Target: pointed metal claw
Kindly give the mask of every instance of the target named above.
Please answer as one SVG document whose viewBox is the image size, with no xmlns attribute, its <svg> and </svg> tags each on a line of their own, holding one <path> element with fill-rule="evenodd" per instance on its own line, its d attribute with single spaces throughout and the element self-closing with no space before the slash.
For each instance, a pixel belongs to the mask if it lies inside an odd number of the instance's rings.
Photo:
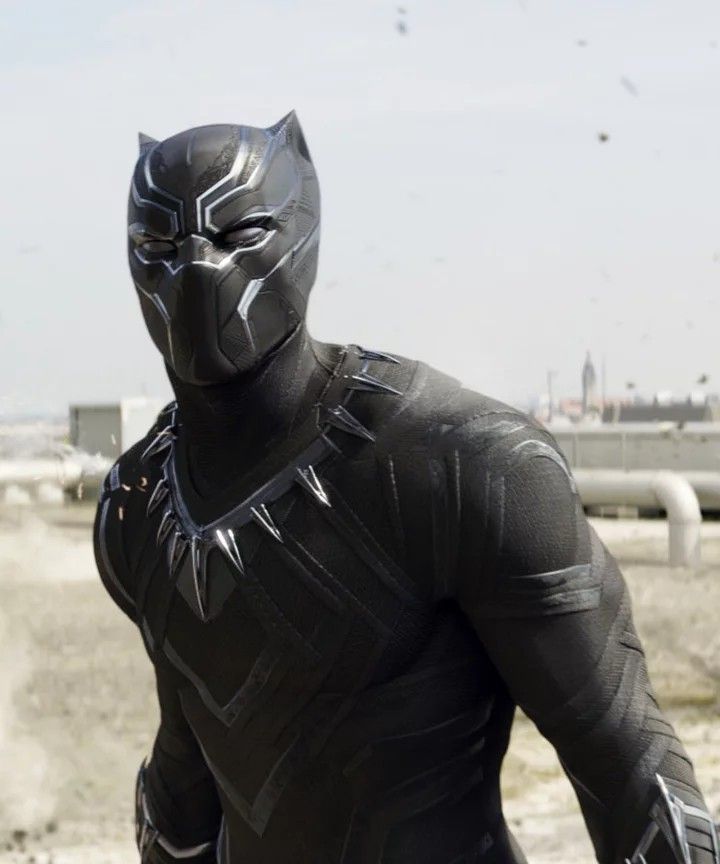
<svg viewBox="0 0 720 864">
<path fill-rule="evenodd" d="M 373 360 L 381 362 L 387 362 L 400 365 L 400 360 L 393 356 L 384 352 L 366 349 L 359 346 L 358 347 L 361 359 L 366 360 Z"/>
<path fill-rule="evenodd" d="M 375 442 L 375 435 L 357 420 L 347 409 L 340 405 L 332 408 L 321 408 L 320 422 L 329 424 L 343 431 L 372 442 Z"/>
<path fill-rule="evenodd" d="M 174 425 L 168 425 L 155 435 L 153 440 L 143 452 L 139 461 L 143 461 L 147 458 L 163 451 L 172 445 L 175 437 Z"/>
<path fill-rule="evenodd" d="M 175 518 L 171 509 L 166 509 L 161 518 L 156 535 L 156 543 L 159 547 L 163 543 L 168 536 L 170 532 L 176 525 Z"/>
<path fill-rule="evenodd" d="M 688 844 L 687 831 L 683 802 L 669 790 L 662 776 L 656 773 L 655 777 L 660 791 L 660 798 L 651 810 L 651 814 L 669 846 L 673 849 L 676 858 L 684 864 L 691 864 L 691 856 Z"/>
<path fill-rule="evenodd" d="M 169 489 L 165 478 L 163 476 L 158 482 L 149 498 L 146 510 L 146 515 L 150 515 L 169 494 Z"/>
<path fill-rule="evenodd" d="M 205 564 L 205 556 L 199 537 L 195 535 L 191 538 L 190 548 L 193 582 L 200 615 L 203 621 L 207 621 L 207 576 Z"/>
<path fill-rule="evenodd" d="M 360 372 L 346 377 L 350 383 L 347 385 L 348 389 L 379 393 L 389 393 L 395 395 L 403 395 L 401 391 L 366 372 Z"/>
<path fill-rule="evenodd" d="M 234 533 L 232 529 L 217 529 L 215 534 L 218 545 L 225 555 L 241 574 L 245 574 L 245 569 L 235 538 Z"/>
<path fill-rule="evenodd" d="M 180 530 L 176 529 L 168 545 L 168 553 L 167 558 L 168 562 L 169 576 L 173 577 L 177 570 L 183 558 L 188 546 L 188 542 L 184 535 Z"/>
<path fill-rule="evenodd" d="M 265 504 L 261 504 L 258 508 L 251 507 L 251 513 L 256 522 L 268 532 L 275 539 L 280 542 L 284 542 L 280 532 L 273 520 Z"/>
<path fill-rule="evenodd" d="M 330 507 L 331 505 L 329 498 L 318 478 L 312 464 L 305 469 L 296 468 L 296 481 L 305 489 L 313 495 L 315 499 L 325 506 Z"/>
</svg>

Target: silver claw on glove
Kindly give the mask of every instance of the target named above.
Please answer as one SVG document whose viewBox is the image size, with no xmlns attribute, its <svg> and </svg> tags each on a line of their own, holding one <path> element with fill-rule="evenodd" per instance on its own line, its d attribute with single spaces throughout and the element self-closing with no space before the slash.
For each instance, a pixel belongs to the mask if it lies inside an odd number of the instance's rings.
<svg viewBox="0 0 720 864">
<path fill-rule="evenodd" d="M 212 840 L 190 847 L 179 848 L 170 842 L 156 827 L 153 821 L 148 803 L 145 784 L 147 760 L 143 760 L 137 775 L 135 798 L 135 815 L 136 841 L 140 856 L 141 864 L 169 864 L 173 861 L 195 859 L 196 864 L 215 860 L 216 841 Z"/>
<path fill-rule="evenodd" d="M 649 860 L 646 856 L 655 838 L 660 834 L 672 851 L 675 859 L 680 864 L 696 864 L 699 860 L 697 852 L 703 854 L 702 862 L 709 860 L 714 864 L 720 864 L 720 844 L 718 829 L 709 813 L 702 809 L 687 804 L 669 789 L 663 777 L 656 773 L 656 779 L 658 786 L 658 797 L 651 807 L 649 813 L 650 821 L 631 857 L 625 859 L 625 864 L 653 864 L 652 855 Z"/>
</svg>

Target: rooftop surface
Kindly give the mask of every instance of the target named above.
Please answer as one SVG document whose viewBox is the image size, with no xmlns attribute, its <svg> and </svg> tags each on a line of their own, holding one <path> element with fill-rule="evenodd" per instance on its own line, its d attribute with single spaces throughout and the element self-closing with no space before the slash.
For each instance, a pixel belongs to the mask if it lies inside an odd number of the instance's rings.
<svg viewBox="0 0 720 864">
<path fill-rule="evenodd" d="M 132 793 L 137 767 L 150 748 L 158 719 L 150 666 L 134 627 L 110 602 L 95 573 L 90 537 L 92 504 L 67 507 L 0 508 L 0 583 L 3 592 L 0 619 L 0 864 L 104 864 L 137 861 L 133 838 Z M 619 559 L 633 595 L 636 622 L 646 648 L 651 675 L 659 698 L 687 746 L 715 817 L 720 819 L 720 630 L 717 626 L 717 610 L 720 606 L 720 521 L 703 524 L 703 564 L 697 571 L 671 570 L 666 564 L 667 525 L 661 521 L 593 520 L 598 532 Z M 517 719 L 502 777 L 507 819 L 532 864 L 579 864 L 595 860 L 574 796 L 552 749 L 521 714 Z"/>
</svg>

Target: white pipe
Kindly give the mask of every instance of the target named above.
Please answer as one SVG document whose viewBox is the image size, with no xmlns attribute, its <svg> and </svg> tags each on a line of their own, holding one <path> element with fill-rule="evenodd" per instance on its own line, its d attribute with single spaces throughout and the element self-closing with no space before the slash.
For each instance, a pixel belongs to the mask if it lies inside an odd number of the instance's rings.
<svg viewBox="0 0 720 864">
<path fill-rule="evenodd" d="M 690 484 L 696 493 L 702 508 L 713 509 L 720 509 L 720 472 L 716 471 L 683 471 L 679 472 Z"/>
<path fill-rule="evenodd" d="M 627 471 L 596 469 L 577 469 L 573 472 L 582 502 L 587 505 L 616 505 L 659 506 L 668 513 L 669 561 L 671 566 L 697 566 L 700 561 L 701 512 L 697 496 L 690 482 L 680 474 L 670 471 Z"/>
<path fill-rule="evenodd" d="M 33 486 L 49 482 L 56 483 L 67 489 L 76 485 L 82 480 L 83 468 L 79 461 L 63 458 L 34 458 L 32 459 L 22 459 L 0 460 L 0 486 L 16 485 L 25 486 Z"/>
</svg>

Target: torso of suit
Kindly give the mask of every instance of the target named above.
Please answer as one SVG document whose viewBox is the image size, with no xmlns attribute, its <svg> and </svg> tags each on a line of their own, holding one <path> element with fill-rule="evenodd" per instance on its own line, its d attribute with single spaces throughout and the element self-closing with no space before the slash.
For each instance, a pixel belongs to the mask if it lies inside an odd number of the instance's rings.
<svg viewBox="0 0 720 864">
<path fill-rule="evenodd" d="M 513 409 L 471 392 L 428 366 L 351 346 L 332 346 L 333 370 L 320 400 L 293 434 L 215 501 L 198 501 L 175 443 L 182 418 L 171 404 L 145 439 L 121 457 L 107 478 L 98 510 L 96 546 L 102 577 L 112 597 L 137 624 L 167 700 L 163 712 L 170 728 L 191 730 L 221 805 L 217 855 L 220 864 L 460 864 L 524 861 L 503 819 L 498 778 L 519 693 L 527 693 L 527 710 L 552 733 L 564 722 L 533 680 L 533 661 L 521 668 L 532 641 L 518 646 L 517 627 L 541 634 L 550 622 L 598 610 L 607 557 L 587 533 L 577 499 L 564 461 L 547 432 Z M 593 669 L 602 662 L 609 633 L 637 653 L 621 591 L 591 647 Z M 616 793 L 591 767 L 582 779 L 583 755 L 567 759 L 591 799 Z M 615 829 L 588 813 L 597 826 L 597 843 L 608 845 Z M 557 519 L 542 501 L 555 487 L 561 490 Z M 564 672 L 570 694 L 578 691 L 582 668 Z M 543 482 L 526 485 L 523 471 L 539 463 Z M 488 643 L 478 622 L 488 622 Z M 164 750 L 173 753 L 172 732 Z"/>
</svg>

